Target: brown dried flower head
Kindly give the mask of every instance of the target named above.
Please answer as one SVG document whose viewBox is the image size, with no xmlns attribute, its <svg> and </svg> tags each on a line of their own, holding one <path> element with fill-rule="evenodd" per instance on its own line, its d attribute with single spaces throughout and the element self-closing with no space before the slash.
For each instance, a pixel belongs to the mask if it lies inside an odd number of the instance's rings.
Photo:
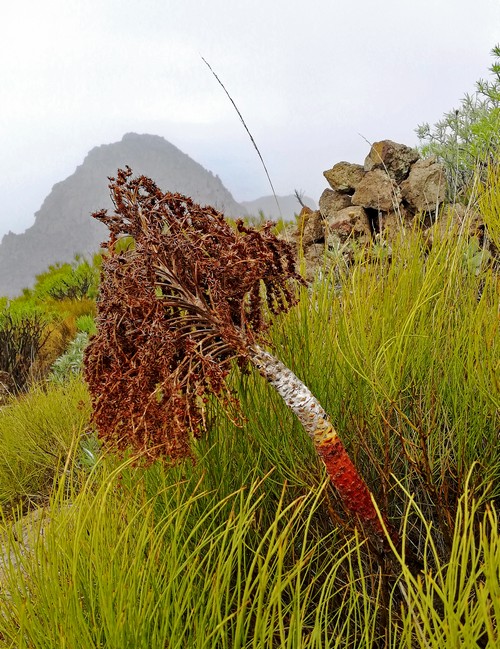
<svg viewBox="0 0 500 649">
<path fill-rule="evenodd" d="M 85 353 L 85 375 L 92 396 L 94 421 L 104 442 L 121 452 L 129 447 L 151 460 L 162 456 L 173 460 L 190 455 L 190 441 L 203 432 L 203 405 L 207 392 L 213 392 L 229 407 L 232 399 L 225 382 L 234 358 L 243 368 L 247 361 L 249 345 L 263 337 L 267 324 L 264 312 L 274 314 L 287 310 L 295 301 L 294 282 L 303 280 L 296 274 L 292 246 L 273 235 L 271 223 L 258 230 L 245 226 L 241 220 L 234 226 L 212 207 L 201 207 L 185 196 L 160 191 L 153 181 L 143 176 L 134 179 L 128 167 L 109 180 L 116 213 L 97 212 L 93 216 L 107 225 L 110 234 L 103 260 L 96 333 Z M 119 242 L 130 236 L 134 241 L 128 248 Z"/>
</svg>

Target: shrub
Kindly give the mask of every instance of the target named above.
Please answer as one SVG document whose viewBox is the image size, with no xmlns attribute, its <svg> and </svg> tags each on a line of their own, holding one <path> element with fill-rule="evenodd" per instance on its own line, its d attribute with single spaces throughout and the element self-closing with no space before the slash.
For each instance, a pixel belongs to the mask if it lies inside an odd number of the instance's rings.
<svg viewBox="0 0 500 649">
<path fill-rule="evenodd" d="M 49 334 L 47 329 L 48 317 L 39 309 L 13 309 L 6 307 L 0 314 L 0 371 L 7 372 L 10 376 L 15 392 L 19 392 L 25 390 L 31 378 L 34 364 L 39 358 L 42 351 L 47 342 Z"/>
<path fill-rule="evenodd" d="M 49 380 L 61 384 L 65 382 L 74 376 L 80 374 L 83 368 L 83 357 L 85 348 L 88 343 L 88 333 L 84 331 L 80 331 L 69 345 L 65 353 L 54 362 L 51 368 L 51 372 L 49 376 Z"/>
<path fill-rule="evenodd" d="M 81 300 L 87 298 L 95 299 L 97 292 L 99 276 L 96 259 L 92 264 L 77 257 L 73 263 L 56 264 L 49 266 L 48 270 L 37 276 L 34 288 L 26 293 L 37 299 L 45 300 L 51 298 L 57 301 L 66 300 Z"/>
<path fill-rule="evenodd" d="M 87 314 L 77 317 L 76 322 L 76 327 L 79 332 L 83 332 L 89 335 L 94 335 L 97 331 L 95 321 L 92 315 Z"/>
<path fill-rule="evenodd" d="M 419 125 L 416 132 L 421 143 L 421 150 L 424 155 L 436 155 L 446 166 L 450 190 L 453 198 L 463 193 L 470 187 L 477 169 L 485 168 L 489 162 L 496 158 L 500 147 L 500 45 L 496 45 L 492 51 L 494 62 L 489 69 L 494 78 L 490 81 L 481 80 L 476 83 L 476 90 L 472 95 L 466 94 L 461 101 L 459 108 L 449 111 L 432 127 L 427 123 Z"/>
</svg>

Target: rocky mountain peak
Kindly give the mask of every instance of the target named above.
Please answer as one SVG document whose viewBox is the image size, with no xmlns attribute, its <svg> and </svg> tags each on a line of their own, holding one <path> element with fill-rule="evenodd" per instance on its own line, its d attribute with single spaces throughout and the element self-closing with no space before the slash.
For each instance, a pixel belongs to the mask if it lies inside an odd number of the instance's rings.
<svg viewBox="0 0 500 649">
<path fill-rule="evenodd" d="M 90 255 L 98 251 L 101 243 L 107 237 L 106 228 L 91 217 L 92 212 L 104 208 L 112 209 L 108 186 L 108 177 L 115 176 L 118 168 L 131 167 L 135 175 L 145 175 L 153 178 L 162 190 L 183 193 L 202 205 L 209 204 L 230 216 L 239 216 L 247 214 L 245 208 L 237 203 L 218 177 L 162 137 L 148 134 L 126 133 L 121 141 L 95 147 L 87 155 L 84 160 L 69 177 L 55 185 L 36 214 L 33 226 L 21 234 L 10 233 L 4 236 L 0 245 L 0 295 L 15 296 L 25 287 L 32 285 L 36 275 L 44 271 L 51 263 L 72 261 L 76 254 Z"/>
</svg>

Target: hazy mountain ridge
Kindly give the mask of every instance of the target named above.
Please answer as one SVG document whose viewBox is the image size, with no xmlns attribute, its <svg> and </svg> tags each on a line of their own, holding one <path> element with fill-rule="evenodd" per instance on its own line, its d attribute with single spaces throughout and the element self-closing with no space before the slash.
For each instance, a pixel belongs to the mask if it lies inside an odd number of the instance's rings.
<svg viewBox="0 0 500 649">
<path fill-rule="evenodd" d="M 270 196 L 239 204 L 219 178 L 162 137 L 154 135 L 128 133 L 118 142 L 97 146 L 88 153 L 83 161 L 69 177 L 55 184 L 35 216 L 35 223 L 22 234 L 8 232 L 0 242 L 0 296 L 13 297 L 34 283 L 36 275 L 46 270 L 51 263 L 72 261 L 77 253 L 88 257 L 99 250 L 101 244 L 107 237 L 107 227 L 90 217 L 92 213 L 103 208 L 113 209 L 109 194 L 108 177 L 115 176 L 118 168 L 131 167 L 135 176 L 142 174 L 152 178 L 163 191 L 181 192 L 202 205 L 210 205 L 232 217 L 251 215 L 258 216 L 261 209 L 267 218 L 276 219 L 280 218 L 274 197 Z M 295 196 L 278 197 L 283 218 L 290 219 L 301 209 Z M 304 199 L 307 204 L 315 207 L 312 199 Z"/>
<path fill-rule="evenodd" d="M 160 136 L 129 133 L 119 142 L 98 146 L 91 150 L 72 175 L 55 185 L 35 215 L 35 223 L 22 234 L 7 233 L 0 242 L 0 295 L 15 296 L 25 287 L 32 285 L 36 275 L 42 272 L 52 263 L 72 261 L 76 254 L 90 255 L 96 252 L 107 235 L 106 227 L 91 217 L 91 213 L 102 208 L 112 209 L 108 186 L 108 176 L 115 176 L 117 169 L 129 164 L 135 175 L 143 174 L 153 178 L 162 190 L 179 192 L 189 196 L 202 205 L 209 204 L 231 216 L 245 216 L 245 209 L 237 203 L 219 178 Z"/>
</svg>

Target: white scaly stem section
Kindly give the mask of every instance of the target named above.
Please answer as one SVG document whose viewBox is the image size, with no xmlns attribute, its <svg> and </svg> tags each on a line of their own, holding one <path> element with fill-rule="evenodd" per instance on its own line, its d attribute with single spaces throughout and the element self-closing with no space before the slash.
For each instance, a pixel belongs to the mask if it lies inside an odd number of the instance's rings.
<svg viewBox="0 0 500 649">
<path fill-rule="evenodd" d="M 318 454 L 324 463 L 328 474 L 347 510 L 360 521 L 362 526 L 381 540 L 384 547 L 387 547 L 386 528 L 388 529 L 394 543 L 399 543 L 397 532 L 385 521 L 381 523 L 377 509 L 373 503 L 373 498 L 366 484 L 349 457 L 328 416 L 318 401 L 298 377 L 280 361 L 256 344 L 250 347 L 250 360 L 261 374 L 279 393 L 287 405 L 296 415 L 306 431 L 312 439 Z"/>
<path fill-rule="evenodd" d="M 252 362 L 262 376 L 276 389 L 287 405 L 296 415 L 316 446 L 333 441 L 338 437 L 336 432 L 325 411 L 319 402 L 299 378 L 279 360 L 256 344 L 250 347 Z"/>
</svg>

